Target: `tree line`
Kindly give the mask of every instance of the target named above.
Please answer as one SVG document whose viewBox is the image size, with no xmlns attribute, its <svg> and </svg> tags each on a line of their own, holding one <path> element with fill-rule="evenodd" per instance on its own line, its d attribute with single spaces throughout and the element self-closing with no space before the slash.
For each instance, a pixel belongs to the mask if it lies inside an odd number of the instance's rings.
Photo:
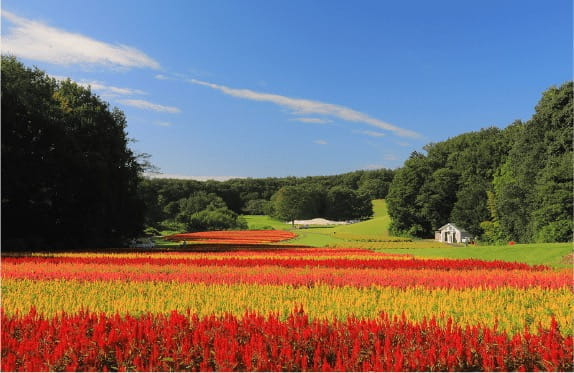
<svg viewBox="0 0 574 373">
<path fill-rule="evenodd" d="M 516 121 L 504 129 L 489 128 L 456 136 L 445 141 L 427 145 L 423 152 L 413 152 L 402 168 L 397 171 L 387 198 L 388 210 L 392 220 L 391 229 L 393 233 L 424 237 L 432 236 L 433 231 L 448 222 L 452 222 L 484 240 L 494 242 L 514 241 L 519 242 L 540 242 L 571 241 L 573 233 L 573 139 L 574 125 L 573 82 L 568 82 L 559 87 L 552 87 L 544 92 L 531 119 L 526 122 Z"/>
<path fill-rule="evenodd" d="M 241 217 L 242 214 L 261 215 L 269 215 L 288 221 L 318 217 L 324 217 L 334 220 L 364 219 L 372 215 L 371 199 L 385 198 L 394 176 L 394 170 L 382 169 L 356 171 L 339 175 L 324 176 L 270 178 L 240 178 L 223 181 L 203 181 L 153 178 L 143 180 L 140 184 L 139 193 L 146 206 L 145 225 L 156 230 L 194 231 L 209 228 L 245 229 L 245 224 Z"/>
</svg>

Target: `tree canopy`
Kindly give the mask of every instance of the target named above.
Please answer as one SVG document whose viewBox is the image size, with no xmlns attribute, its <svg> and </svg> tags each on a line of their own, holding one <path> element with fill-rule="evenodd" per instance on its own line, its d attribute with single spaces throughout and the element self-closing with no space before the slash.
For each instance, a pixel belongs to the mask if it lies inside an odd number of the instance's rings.
<svg viewBox="0 0 574 373">
<path fill-rule="evenodd" d="M 573 82 L 568 82 L 559 87 L 552 87 L 544 92 L 531 120 L 525 123 L 517 121 L 503 130 L 493 127 L 474 132 L 462 134 L 442 142 L 425 146 L 426 154 L 415 152 L 397 172 L 390 187 L 387 202 L 392 222 L 391 229 L 396 234 L 409 234 L 421 237 L 432 236 L 432 231 L 451 221 L 473 234 L 492 241 L 513 240 L 519 242 L 548 241 L 572 241 L 573 167 L 572 136 L 574 123 Z"/>
<path fill-rule="evenodd" d="M 216 195 L 222 200 L 227 208 L 236 214 L 277 215 L 272 198 L 283 187 L 298 187 L 302 195 L 307 195 L 310 211 L 304 211 L 296 219 L 306 216 L 315 217 L 328 217 L 334 220 L 341 220 L 365 218 L 372 215 L 371 199 L 385 198 L 395 173 L 393 170 L 381 169 L 379 170 L 361 170 L 339 175 L 302 177 L 264 178 L 259 179 L 247 178 L 240 178 L 223 181 L 205 181 L 166 179 L 145 179 L 140 185 L 139 192 L 146 205 L 145 225 L 159 229 L 182 230 L 186 229 L 177 220 L 181 200 L 186 199 L 199 192 Z M 352 208 L 344 201 L 337 197 L 335 191 L 328 193 L 332 188 L 343 188 L 350 197 Z M 331 202 L 338 204 L 330 207 Z M 349 207 L 341 208 L 346 203 Z"/>
<path fill-rule="evenodd" d="M 2 249 L 67 248 L 116 246 L 141 231 L 144 217 L 143 202 L 138 198 L 137 189 L 143 167 L 137 156 L 129 149 L 125 115 L 117 109 L 112 109 L 91 91 L 69 80 L 57 81 L 38 69 L 27 68 L 14 58 L 3 56 L 1 70 L 2 88 L 2 146 Z"/>
</svg>

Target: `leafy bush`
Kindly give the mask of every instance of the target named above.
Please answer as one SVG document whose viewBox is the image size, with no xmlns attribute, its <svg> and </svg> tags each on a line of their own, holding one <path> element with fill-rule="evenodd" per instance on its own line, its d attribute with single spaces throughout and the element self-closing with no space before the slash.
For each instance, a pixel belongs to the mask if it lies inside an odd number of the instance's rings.
<svg viewBox="0 0 574 373">
<path fill-rule="evenodd" d="M 189 221 L 186 227 L 188 231 L 203 231 L 216 230 L 239 229 L 247 229 L 247 224 L 245 220 L 229 209 L 225 207 L 215 207 L 210 205 L 207 209 L 201 211 L 193 214 L 189 217 Z"/>
</svg>

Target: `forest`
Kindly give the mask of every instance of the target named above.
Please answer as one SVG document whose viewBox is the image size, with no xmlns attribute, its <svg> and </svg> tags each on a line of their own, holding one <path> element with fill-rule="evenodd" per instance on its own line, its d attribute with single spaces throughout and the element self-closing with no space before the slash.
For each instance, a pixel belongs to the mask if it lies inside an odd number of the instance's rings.
<svg viewBox="0 0 574 373">
<path fill-rule="evenodd" d="M 573 82 L 568 82 L 558 87 L 552 87 L 544 92 L 531 119 L 526 122 L 517 121 L 502 129 L 492 127 L 475 132 L 465 133 L 441 142 L 424 146 L 425 153 L 413 152 L 402 168 L 397 171 L 387 197 L 388 206 L 394 233 L 423 237 L 432 236 L 433 231 L 448 222 L 452 222 L 485 241 L 494 242 L 563 242 L 572 240 L 573 230 L 573 142 L 574 124 Z"/>
<path fill-rule="evenodd" d="M 16 249 L 91 247 L 111 247 L 125 244 L 127 239 L 144 234 L 156 234 L 162 231 L 197 231 L 217 229 L 246 229 L 243 214 L 274 216 L 285 221 L 318 217 L 336 220 L 362 220 L 372 216 L 371 200 L 386 198 L 394 235 L 432 238 L 434 230 L 451 221 L 486 242 L 551 242 L 572 240 L 573 190 L 573 82 L 544 91 L 531 119 L 525 122 L 517 121 L 502 129 L 492 127 L 456 136 L 444 141 L 426 145 L 421 152 L 415 150 L 400 169 L 360 170 L 339 175 L 325 176 L 232 179 L 223 182 L 146 178 L 142 176 L 150 166 L 147 156 L 133 153 L 126 131 L 127 121 L 120 109 L 112 108 L 89 90 L 69 80 L 57 81 L 38 69 L 26 67 L 13 57 L 2 56 L 2 247 Z"/>
</svg>

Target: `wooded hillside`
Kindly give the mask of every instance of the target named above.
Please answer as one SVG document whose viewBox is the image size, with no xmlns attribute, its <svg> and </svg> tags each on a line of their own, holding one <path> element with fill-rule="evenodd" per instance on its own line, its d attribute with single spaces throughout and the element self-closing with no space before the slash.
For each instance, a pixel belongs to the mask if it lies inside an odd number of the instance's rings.
<svg viewBox="0 0 574 373">
<path fill-rule="evenodd" d="M 403 167 L 398 171 L 390 189 L 387 201 L 392 222 L 391 230 L 396 234 L 409 234 L 421 237 L 432 236 L 433 230 L 450 221 L 474 234 L 490 241 L 547 242 L 572 240 L 573 193 L 573 82 L 568 82 L 559 87 L 553 87 L 544 92 L 532 118 L 524 123 L 517 121 L 504 129 L 488 128 L 475 132 L 462 134 L 442 142 L 427 145 L 424 149 L 426 153 L 413 152 Z"/>
</svg>

